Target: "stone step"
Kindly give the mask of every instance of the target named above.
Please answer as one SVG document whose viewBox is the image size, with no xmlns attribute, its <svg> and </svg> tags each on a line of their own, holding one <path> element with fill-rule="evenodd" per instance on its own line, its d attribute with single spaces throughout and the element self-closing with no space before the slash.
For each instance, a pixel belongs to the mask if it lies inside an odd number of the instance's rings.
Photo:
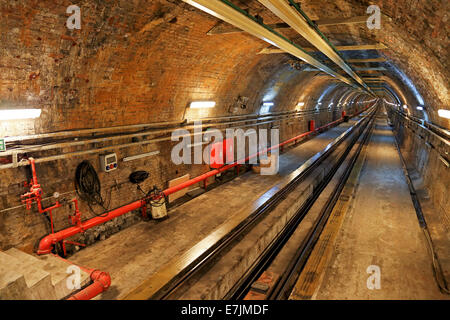
<svg viewBox="0 0 450 320">
<path fill-rule="evenodd" d="M 12 248 L 4 252 L 4 253 L 17 260 L 18 264 L 17 271 L 24 275 L 26 283 L 32 294 L 32 299 L 41 300 L 55 300 L 59 298 L 55 295 L 55 291 L 50 273 L 43 270 L 39 259 L 22 251 L 15 248 Z"/>
<path fill-rule="evenodd" d="M 52 278 L 52 283 L 55 289 L 56 295 L 58 299 L 62 299 L 70 295 L 70 294 L 77 289 L 70 289 L 67 284 L 67 278 L 73 275 L 68 268 L 72 265 L 64 260 L 49 254 L 38 257 L 44 264 L 42 267 L 42 269 L 50 273 Z M 91 281 L 90 274 L 80 269 L 80 284 L 82 288 L 88 285 Z"/>
<path fill-rule="evenodd" d="M 68 268 L 71 264 L 62 259 L 49 254 L 37 257 L 28 254 L 18 249 L 10 249 L 6 252 L 11 255 L 27 264 L 32 264 L 37 267 L 50 274 L 51 283 L 54 288 L 54 298 L 48 297 L 44 299 L 62 299 L 70 295 L 74 291 L 67 286 L 67 278 L 73 274 L 68 273 Z M 81 270 L 80 278 L 81 288 L 87 285 L 91 282 L 89 273 L 85 272 Z"/>
<path fill-rule="evenodd" d="M 24 275 L 18 271 L 17 267 L 18 263 L 17 259 L 14 258 L 0 251 L 0 300 L 25 300 L 32 299 L 32 295 L 26 283 Z"/>
</svg>

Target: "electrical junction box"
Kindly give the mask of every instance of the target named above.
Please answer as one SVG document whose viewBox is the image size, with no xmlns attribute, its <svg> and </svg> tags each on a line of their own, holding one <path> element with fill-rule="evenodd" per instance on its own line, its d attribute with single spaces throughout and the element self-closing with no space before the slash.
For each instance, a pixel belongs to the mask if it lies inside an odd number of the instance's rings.
<svg viewBox="0 0 450 320">
<path fill-rule="evenodd" d="M 104 172 L 109 172 L 114 170 L 117 169 L 118 166 L 117 161 L 117 155 L 114 153 L 110 153 L 112 154 L 102 155 L 100 157 L 100 166 Z"/>
<path fill-rule="evenodd" d="M 6 151 L 6 146 L 5 141 L 4 139 L 0 139 L 0 152 L 2 152 Z"/>
</svg>

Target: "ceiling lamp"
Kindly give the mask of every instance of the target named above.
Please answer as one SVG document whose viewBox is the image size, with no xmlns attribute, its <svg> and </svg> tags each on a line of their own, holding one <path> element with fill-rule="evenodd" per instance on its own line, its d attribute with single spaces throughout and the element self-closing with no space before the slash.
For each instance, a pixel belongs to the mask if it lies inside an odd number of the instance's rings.
<svg viewBox="0 0 450 320">
<path fill-rule="evenodd" d="M 192 109 L 209 108 L 214 108 L 216 104 L 216 102 L 214 101 L 194 101 L 196 102 L 191 102 L 190 107 Z"/>
</svg>

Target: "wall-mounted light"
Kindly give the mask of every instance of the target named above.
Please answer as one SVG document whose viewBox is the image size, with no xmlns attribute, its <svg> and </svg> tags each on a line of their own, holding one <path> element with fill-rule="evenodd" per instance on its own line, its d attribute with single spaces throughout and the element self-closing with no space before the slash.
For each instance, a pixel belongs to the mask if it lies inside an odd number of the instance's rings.
<svg viewBox="0 0 450 320">
<path fill-rule="evenodd" d="M 195 101 L 190 103 L 190 108 L 194 109 L 205 108 L 214 108 L 216 104 L 216 102 L 214 101 Z"/>
<path fill-rule="evenodd" d="M 404 110 L 405 109 L 408 109 L 408 106 L 407 105 L 403 105 Z"/>
<path fill-rule="evenodd" d="M 268 113 L 271 107 L 275 105 L 274 104 L 273 102 L 264 102 L 262 105 L 261 109 L 260 110 L 260 114 L 263 114 Z"/>
<path fill-rule="evenodd" d="M 443 118 L 450 119 L 450 110 L 440 109 L 438 111 L 438 115 Z"/>
<path fill-rule="evenodd" d="M 425 109 L 421 106 L 417 106 L 417 108 L 416 109 L 420 111 L 423 111 Z"/>
<path fill-rule="evenodd" d="M 305 104 L 304 102 L 298 102 L 295 109 L 297 111 L 301 111 L 302 107 L 306 105 Z"/>
<path fill-rule="evenodd" d="M 12 120 L 29 119 L 33 119 L 38 118 L 41 114 L 41 109 L 7 109 L 5 110 L 0 110 L 0 120 Z"/>
<path fill-rule="evenodd" d="M 157 151 L 153 151 L 148 153 L 141 154 L 128 157 L 123 158 L 123 161 L 126 162 L 135 160 L 156 155 L 157 155 L 161 152 L 158 150 Z"/>
</svg>

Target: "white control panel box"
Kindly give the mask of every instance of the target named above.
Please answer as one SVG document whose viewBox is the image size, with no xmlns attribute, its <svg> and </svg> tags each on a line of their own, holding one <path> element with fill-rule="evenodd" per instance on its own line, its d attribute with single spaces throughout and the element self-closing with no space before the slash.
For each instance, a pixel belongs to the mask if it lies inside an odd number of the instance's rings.
<svg viewBox="0 0 450 320">
<path fill-rule="evenodd" d="M 104 172 L 109 172 L 117 169 L 118 165 L 117 160 L 117 155 L 114 153 L 110 153 L 112 154 L 101 155 L 100 158 L 100 166 Z"/>
</svg>

